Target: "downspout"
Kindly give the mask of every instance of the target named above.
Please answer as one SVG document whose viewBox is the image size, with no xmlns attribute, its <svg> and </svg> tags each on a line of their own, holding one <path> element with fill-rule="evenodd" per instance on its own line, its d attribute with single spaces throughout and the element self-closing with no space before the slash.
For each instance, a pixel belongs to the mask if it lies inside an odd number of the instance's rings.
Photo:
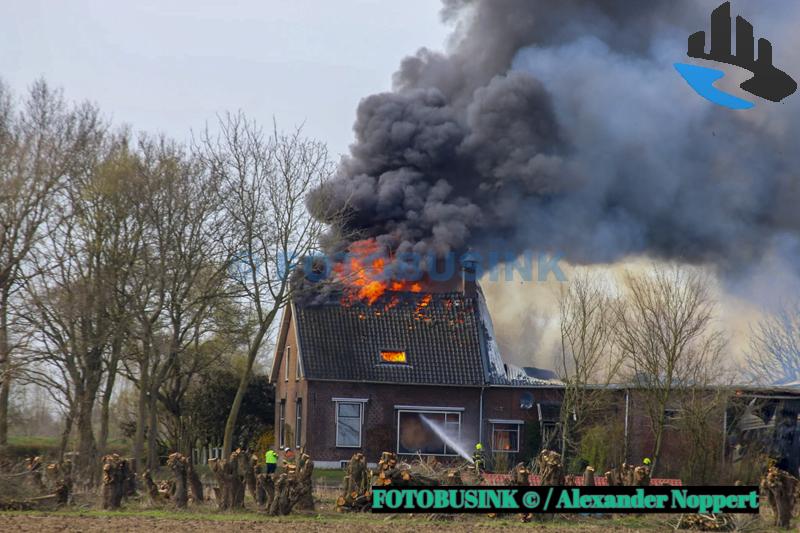
<svg viewBox="0 0 800 533">
<path fill-rule="evenodd" d="M 625 404 L 624 427 L 624 459 L 627 463 L 628 455 L 629 431 L 628 432 L 629 422 L 629 389 L 625 388 Z"/>
<path fill-rule="evenodd" d="M 725 458 L 727 438 L 728 425 L 727 414 L 727 398 L 723 406 L 723 423 L 722 442 L 722 446 L 721 463 L 724 467 L 725 462 Z"/>
<path fill-rule="evenodd" d="M 483 436 L 483 398 L 485 387 L 486 386 L 482 386 L 480 391 L 479 414 L 479 431 L 478 442 L 482 444 Z"/>
</svg>

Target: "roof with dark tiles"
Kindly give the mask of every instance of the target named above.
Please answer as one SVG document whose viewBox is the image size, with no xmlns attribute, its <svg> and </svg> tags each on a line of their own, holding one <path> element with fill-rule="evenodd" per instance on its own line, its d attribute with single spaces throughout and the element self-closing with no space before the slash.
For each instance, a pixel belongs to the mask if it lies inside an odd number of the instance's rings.
<svg viewBox="0 0 800 533">
<path fill-rule="evenodd" d="M 358 302 L 343 304 L 340 299 L 333 298 L 323 303 L 304 304 L 296 301 L 293 307 L 305 378 L 312 379 L 441 385 L 479 386 L 485 383 L 485 335 L 475 298 L 458 292 L 425 295 L 413 293 L 390 293 L 381 300 L 370 305 Z M 405 351 L 407 360 L 406 364 L 382 362 L 381 351 Z"/>
</svg>

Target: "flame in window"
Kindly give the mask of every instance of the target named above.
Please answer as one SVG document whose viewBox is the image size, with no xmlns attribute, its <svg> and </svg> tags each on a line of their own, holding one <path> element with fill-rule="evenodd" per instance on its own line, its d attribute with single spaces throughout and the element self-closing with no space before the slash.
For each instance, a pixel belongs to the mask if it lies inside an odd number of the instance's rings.
<svg viewBox="0 0 800 533">
<path fill-rule="evenodd" d="M 402 351 L 394 351 L 384 350 L 380 352 L 382 362 L 398 364 L 407 362 L 406 352 Z"/>
</svg>

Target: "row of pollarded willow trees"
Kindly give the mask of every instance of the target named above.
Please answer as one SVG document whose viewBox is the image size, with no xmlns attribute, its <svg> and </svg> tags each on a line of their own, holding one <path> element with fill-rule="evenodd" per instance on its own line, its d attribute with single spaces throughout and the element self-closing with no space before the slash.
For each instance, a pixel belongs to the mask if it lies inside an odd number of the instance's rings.
<svg viewBox="0 0 800 533">
<path fill-rule="evenodd" d="M 655 264 L 648 268 L 627 272 L 619 279 L 587 271 L 577 272 L 559 294 L 560 346 L 555 368 L 566 385 L 560 423 L 561 448 L 565 456 L 565 464 L 603 455 L 596 450 L 608 444 L 616 450 L 609 462 L 617 464 L 624 459 L 620 443 L 623 436 L 605 417 L 612 395 L 608 394 L 608 385 L 623 383 L 637 390 L 636 410 L 645 414 L 654 445 L 650 452 L 653 473 L 658 471 L 666 433 L 669 428 L 677 429 L 683 444 L 682 473 L 693 481 L 706 483 L 719 479 L 724 411 L 730 406 L 731 385 L 736 383 L 777 384 L 799 378 L 797 370 L 800 366 L 800 315 L 788 311 L 766 316 L 752 328 L 751 343 L 739 364 L 718 317 L 718 307 L 714 293 L 715 281 L 700 268 Z"/>
<path fill-rule="evenodd" d="M 68 104 L 60 93 L 39 80 L 21 99 L 0 85 L 0 366 L 0 446 L 7 442 L 9 392 L 15 383 L 35 382 L 46 387 L 66 413 L 62 454 L 70 433 L 76 434 L 77 472 L 92 472 L 109 436 L 109 406 L 116 386 L 123 378 L 135 384 L 137 395 L 133 453 L 136 465 L 157 466 L 160 416 L 172 419 L 172 427 L 182 427 L 184 397 L 195 376 L 223 354 L 234 350 L 244 354 L 245 367 L 225 426 L 224 451 L 230 453 L 238 412 L 257 358 L 264 349 L 277 314 L 290 295 L 287 264 L 315 248 L 322 225 L 306 214 L 306 194 L 329 176 L 332 168 L 324 144 L 304 138 L 300 131 L 267 133 L 240 114 L 225 115 L 187 146 L 161 136 L 132 135 L 128 129 L 112 127 L 93 104 Z M 179 438 L 177 447 L 186 454 L 190 443 Z M 100 408 L 100 424 L 93 422 Z"/>
</svg>

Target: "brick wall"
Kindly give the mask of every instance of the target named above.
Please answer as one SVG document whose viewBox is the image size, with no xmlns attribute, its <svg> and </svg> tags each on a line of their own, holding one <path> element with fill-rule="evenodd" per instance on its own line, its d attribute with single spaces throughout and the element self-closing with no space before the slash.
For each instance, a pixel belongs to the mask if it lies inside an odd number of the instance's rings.
<svg viewBox="0 0 800 533">
<path fill-rule="evenodd" d="M 297 400 L 301 399 L 301 430 L 300 441 L 301 445 L 306 443 L 308 432 L 307 433 L 308 407 L 306 400 L 308 388 L 308 382 L 302 378 L 302 371 L 298 376 L 297 369 L 297 357 L 296 338 L 294 328 L 294 320 L 290 322 L 278 372 L 276 376 L 275 391 L 275 433 L 276 445 L 279 445 L 280 431 L 279 425 L 281 404 L 282 400 L 285 404 L 287 438 L 291 432 L 291 442 L 285 442 L 289 446 L 294 447 L 296 443 L 295 439 L 296 433 L 296 412 Z"/>
<path fill-rule="evenodd" d="M 464 442 L 475 442 L 478 435 L 478 419 L 480 396 L 480 388 L 435 386 L 399 385 L 363 383 L 311 381 L 308 385 L 307 403 L 309 426 L 313 430 L 307 434 L 306 446 L 316 461 L 336 461 L 347 460 L 357 451 L 363 452 L 370 462 L 376 461 L 382 451 L 397 451 L 397 420 L 394 405 L 462 408 L 461 437 Z M 335 406 L 333 398 L 347 398 L 366 399 L 364 406 L 361 448 L 336 447 Z"/>
</svg>

